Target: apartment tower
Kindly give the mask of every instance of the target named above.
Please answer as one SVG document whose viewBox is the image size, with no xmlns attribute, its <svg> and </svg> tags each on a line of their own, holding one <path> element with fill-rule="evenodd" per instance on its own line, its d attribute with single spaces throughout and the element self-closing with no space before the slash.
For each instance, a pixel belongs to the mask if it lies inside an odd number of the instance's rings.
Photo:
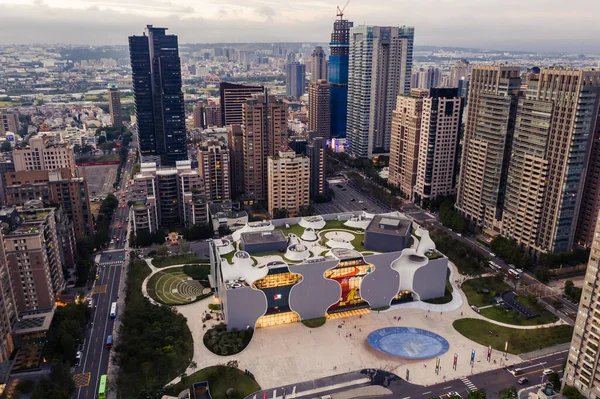
<svg viewBox="0 0 600 399">
<path fill-rule="evenodd" d="M 75 176 L 77 171 L 73 149 L 69 144 L 54 144 L 44 137 L 37 136 L 31 138 L 26 147 L 18 147 L 13 150 L 13 158 L 14 168 L 16 172 L 38 170 L 52 170 L 66 168 L 70 170 L 72 176 Z"/>
<path fill-rule="evenodd" d="M 454 195 L 456 191 L 455 178 L 457 166 L 458 145 L 463 108 L 463 99 L 458 96 L 458 90 L 454 88 L 443 89 L 439 88 L 434 88 L 429 90 L 429 95 L 423 98 L 421 129 L 419 144 L 416 180 L 412 195 L 415 201 L 423 206 L 428 206 L 429 202 L 440 196 L 447 196 Z"/>
<path fill-rule="evenodd" d="M 321 137 L 326 139 L 330 138 L 331 131 L 330 124 L 330 85 L 326 80 L 321 80 L 309 84 L 309 108 L 308 129 L 311 133 L 312 137 Z"/>
<path fill-rule="evenodd" d="M 416 180 L 423 109 L 423 98 L 429 94 L 429 90 L 419 89 L 413 89 L 410 96 L 398 96 L 396 109 L 393 111 L 391 135 L 391 141 L 388 182 L 393 185 L 399 187 L 402 192 L 411 197 Z"/>
<path fill-rule="evenodd" d="M 470 99 L 466 117 L 460 172 L 457 190 L 456 208 L 475 225 L 484 230 L 491 229 L 499 233 L 501 223 L 507 172 L 510 155 L 518 95 L 521 84 L 520 68 L 516 66 L 476 66 L 472 69 L 470 88 Z"/>
<path fill-rule="evenodd" d="M 348 96 L 348 81 L 350 34 L 350 30 L 353 26 L 353 22 L 346 20 L 340 19 L 335 21 L 333 31 L 331 35 L 328 79 L 331 86 L 330 92 L 331 132 L 331 137 L 340 138 L 346 137 Z"/>
<path fill-rule="evenodd" d="M 326 194 L 327 185 L 325 177 L 326 157 L 326 142 L 324 138 L 316 137 L 317 138 L 310 139 L 306 147 L 306 154 L 310 161 L 310 197 L 314 198 L 317 196 Z"/>
<path fill-rule="evenodd" d="M 122 127 L 123 125 L 122 111 L 120 97 L 120 92 L 116 84 L 112 83 L 107 86 L 109 105 L 109 110 L 111 118 L 111 122 L 113 127 Z"/>
<path fill-rule="evenodd" d="M 198 104 L 194 104 L 192 118 L 193 116 L 193 126 L 194 128 L 203 129 L 206 127 L 205 121 L 204 110 L 204 104 L 202 103 L 196 103 Z"/>
<path fill-rule="evenodd" d="M 229 150 L 230 164 L 230 178 L 231 198 L 237 198 L 244 190 L 244 172 L 243 141 L 242 126 L 235 124 L 227 126 L 227 145 Z"/>
<path fill-rule="evenodd" d="M 558 253 L 571 251 L 574 241 L 579 216 L 579 229 L 589 231 L 590 219 L 598 216 L 594 214 L 595 198 L 598 194 L 595 172 L 587 167 L 589 161 L 591 167 L 599 165 L 597 160 L 589 160 L 590 149 L 594 145 L 591 139 L 597 135 L 598 108 L 600 104 L 600 72 L 562 69 L 544 69 L 539 75 L 531 74 L 528 80 L 526 97 L 519 100 L 506 193 L 506 197 L 502 228 L 503 233 L 533 251 L 539 253 L 549 252 Z M 590 178 L 585 192 L 586 168 Z"/>
<path fill-rule="evenodd" d="M 357 157 L 370 157 L 374 154 L 389 152 L 393 111 L 396 107 L 396 100 L 399 95 L 409 94 L 412 65 L 414 27 L 394 27 L 360 26 L 351 29 L 349 61 L 347 127 L 350 153 Z"/>
<path fill-rule="evenodd" d="M 454 66 L 450 67 L 450 72 L 447 83 L 447 87 L 452 88 L 459 86 L 459 81 L 463 79 L 468 78 L 469 74 L 469 61 L 462 59 L 464 60 L 457 61 Z"/>
<path fill-rule="evenodd" d="M 244 184 L 244 197 L 249 200 L 261 201 L 267 199 L 267 157 L 273 157 L 286 146 L 287 134 L 287 106 L 283 102 L 278 101 L 265 90 L 264 94 L 256 95 L 244 103 L 242 108 L 243 118 L 242 133 Z"/>
<path fill-rule="evenodd" d="M 207 200 L 213 201 L 216 200 L 231 200 L 230 177 L 230 151 L 225 145 L 217 141 L 211 141 L 202 144 L 198 151 L 198 171 L 204 182 L 204 191 Z"/>
<path fill-rule="evenodd" d="M 305 77 L 306 73 L 305 68 L 305 63 L 295 61 L 290 63 L 286 64 L 285 68 L 286 76 L 286 95 L 297 99 L 304 95 L 305 87 Z"/>
<path fill-rule="evenodd" d="M 0 109 L 0 136 L 6 136 L 6 132 L 18 133 L 20 128 L 18 112 L 12 111 L 5 109 Z"/>
<path fill-rule="evenodd" d="M 137 125 L 137 140 L 142 162 L 156 162 L 161 165 L 169 165 L 174 166 L 176 162 L 187 159 L 184 101 L 182 87 L 180 58 L 178 52 L 178 40 L 176 35 L 166 35 L 166 28 L 158 28 L 148 25 L 143 36 L 129 36 L 129 44 Z"/>
<path fill-rule="evenodd" d="M 311 56 L 311 62 L 310 67 L 311 75 L 310 82 L 315 83 L 321 80 L 327 80 L 327 72 L 328 68 L 327 59 L 325 52 L 321 46 L 316 46 Z"/>
<path fill-rule="evenodd" d="M 219 86 L 220 94 L 221 114 L 222 126 L 225 127 L 236 124 L 241 125 L 243 121 L 242 114 L 242 107 L 246 100 L 252 97 L 253 94 L 258 94 L 263 93 L 264 89 L 263 86 L 250 86 L 225 82 L 221 82 Z"/>
<path fill-rule="evenodd" d="M 288 147 L 279 151 L 277 155 L 268 157 L 267 165 L 268 173 L 268 211 L 272 216 L 275 209 L 287 209 L 289 217 L 294 217 L 298 212 L 302 206 L 308 206 L 310 203 L 310 161 L 308 157 L 296 154 L 291 148 Z"/>
<path fill-rule="evenodd" d="M 18 314 L 10 278 L 10 274 L 4 251 L 4 246 L 0 244 L 0 363 L 9 360 L 11 354 L 14 348 L 11 333 L 12 327 L 18 318 Z M 3 238 L 0 232 L 0 243 L 3 244 Z"/>
</svg>

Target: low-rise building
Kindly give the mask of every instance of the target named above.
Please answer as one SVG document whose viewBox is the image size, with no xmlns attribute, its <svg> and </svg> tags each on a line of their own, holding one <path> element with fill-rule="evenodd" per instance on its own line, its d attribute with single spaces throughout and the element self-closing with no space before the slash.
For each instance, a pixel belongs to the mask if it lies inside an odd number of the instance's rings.
<svg viewBox="0 0 600 399">
<path fill-rule="evenodd" d="M 208 204 L 209 217 L 214 231 L 217 232 L 220 227 L 226 227 L 232 230 L 236 230 L 245 226 L 248 221 L 248 213 L 243 210 L 235 210 L 231 201 L 214 201 Z"/>
</svg>

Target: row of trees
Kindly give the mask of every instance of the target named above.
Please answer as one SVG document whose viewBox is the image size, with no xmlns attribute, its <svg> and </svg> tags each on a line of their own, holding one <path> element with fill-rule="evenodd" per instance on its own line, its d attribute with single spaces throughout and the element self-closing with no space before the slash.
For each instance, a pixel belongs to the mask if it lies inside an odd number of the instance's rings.
<svg viewBox="0 0 600 399">
<path fill-rule="evenodd" d="M 515 240 L 499 236 L 493 239 L 490 244 L 491 250 L 498 256 L 509 263 L 522 268 L 532 269 L 533 266 L 530 255 L 526 254 L 522 247 L 518 245 Z"/>
<path fill-rule="evenodd" d="M 207 331 L 203 337 L 203 341 L 206 347 L 212 352 L 218 355 L 227 356 L 237 354 L 247 347 L 251 340 L 254 332 L 252 327 L 249 327 L 245 330 L 232 329 L 232 331 L 227 331 L 227 327 L 225 323 L 220 323 Z"/>
<path fill-rule="evenodd" d="M 44 348 L 44 354 L 46 358 L 49 358 L 70 364 L 74 364 L 77 351 L 77 347 L 82 341 L 86 326 L 91 316 L 91 312 L 88 306 L 83 303 L 70 303 L 63 307 L 58 307 L 54 316 L 48 335 L 48 341 Z"/>
<path fill-rule="evenodd" d="M 579 302 L 582 292 L 582 288 L 576 287 L 575 286 L 572 280 L 568 280 L 565 282 L 564 289 L 564 294 L 573 301 L 575 302 Z"/>
<path fill-rule="evenodd" d="M 296 217 L 303 217 L 316 215 L 317 211 L 314 205 L 304 205 L 299 208 L 298 214 L 297 212 Z M 289 213 L 288 209 L 284 208 L 273 208 L 272 215 L 274 219 L 284 219 L 289 217 Z"/>
<path fill-rule="evenodd" d="M 183 236 L 184 239 L 188 241 L 194 241 L 206 239 L 213 237 L 213 229 L 211 223 L 201 224 L 195 225 L 190 228 L 185 228 L 179 227 L 166 230 L 159 230 L 153 233 L 143 230 L 138 230 L 131 243 L 136 246 L 145 247 L 155 244 L 161 245 L 165 243 L 165 238 L 169 232 L 175 231 Z"/>
<path fill-rule="evenodd" d="M 454 208 L 454 203 L 450 201 L 446 201 L 440 205 L 439 210 L 439 218 L 441 223 L 448 228 L 452 229 L 455 232 L 462 234 L 466 232 L 468 225 L 464 217 L 457 212 Z"/>
</svg>

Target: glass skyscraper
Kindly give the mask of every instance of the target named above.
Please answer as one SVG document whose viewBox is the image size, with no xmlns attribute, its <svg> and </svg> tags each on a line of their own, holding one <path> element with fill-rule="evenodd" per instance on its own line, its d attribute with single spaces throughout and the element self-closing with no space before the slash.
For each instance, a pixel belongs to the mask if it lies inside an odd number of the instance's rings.
<svg viewBox="0 0 600 399">
<path fill-rule="evenodd" d="M 350 29 L 354 23 L 347 20 L 339 19 L 334 22 L 334 29 L 331 36 L 329 66 L 330 99 L 331 127 L 331 137 L 338 138 L 346 138 L 347 101 L 348 93 L 348 79 L 349 41 Z"/>
<path fill-rule="evenodd" d="M 181 87 L 181 71 L 177 35 L 165 35 L 166 28 L 158 28 L 148 25 L 143 36 L 129 36 L 129 43 L 134 97 L 136 106 L 137 136 L 140 153 L 143 162 L 156 162 L 160 165 L 169 165 L 174 166 L 176 161 L 187 159 L 184 105 L 184 99 Z"/>
</svg>

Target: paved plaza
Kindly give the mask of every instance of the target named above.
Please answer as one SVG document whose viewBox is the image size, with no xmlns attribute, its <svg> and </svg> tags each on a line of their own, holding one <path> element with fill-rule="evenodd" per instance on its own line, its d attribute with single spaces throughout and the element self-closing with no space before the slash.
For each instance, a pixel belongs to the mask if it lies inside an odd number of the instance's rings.
<svg viewBox="0 0 600 399">
<path fill-rule="evenodd" d="M 178 307 L 178 311 L 187 318 L 194 340 L 194 360 L 197 364 L 198 369 L 230 360 L 239 360 L 239 368 L 250 370 L 264 389 L 323 377 L 366 368 L 376 368 L 386 370 L 405 378 L 408 369 L 410 375 L 409 381 L 416 384 L 429 385 L 500 367 L 504 364 L 512 364 L 520 361 L 518 357 L 509 354 L 507 361 L 503 360 L 501 353 L 493 352 L 491 363 L 486 360 L 487 348 L 465 338 L 452 327 L 452 322 L 461 316 L 461 312 L 472 317 L 473 313 L 464 299 L 458 309 L 440 312 L 416 308 L 402 307 L 379 313 L 371 311 L 355 316 L 329 319 L 322 327 L 311 329 L 299 323 L 276 326 L 256 330 L 254 337 L 247 349 L 240 354 L 228 357 L 220 357 L 207 350 L 202 342 L 203 330 L 201 316 L 213 299 L 208 298 L 193 304 Z M 383 354 L 370 347 L 366 338 L 372 331 L 389 326 L 404 327 L 417 327 L 437 333 L 450 343 L 449 351 L 440 356 L 441 368 L 439 375 L 435 374 L 435 359 L 421 360 L 407 360 Z M 469 364 L 471 350 L 476 352 L 473 369 Z M 455 352 L 458 356 L 457 370 L 451 369 Z M 207 322 L 208 328 L 217 322 Z M 431 309 L 436 305 L 427 305 Z M 189 368 L 188 373 L 194 372 Z"/>
</svg>

